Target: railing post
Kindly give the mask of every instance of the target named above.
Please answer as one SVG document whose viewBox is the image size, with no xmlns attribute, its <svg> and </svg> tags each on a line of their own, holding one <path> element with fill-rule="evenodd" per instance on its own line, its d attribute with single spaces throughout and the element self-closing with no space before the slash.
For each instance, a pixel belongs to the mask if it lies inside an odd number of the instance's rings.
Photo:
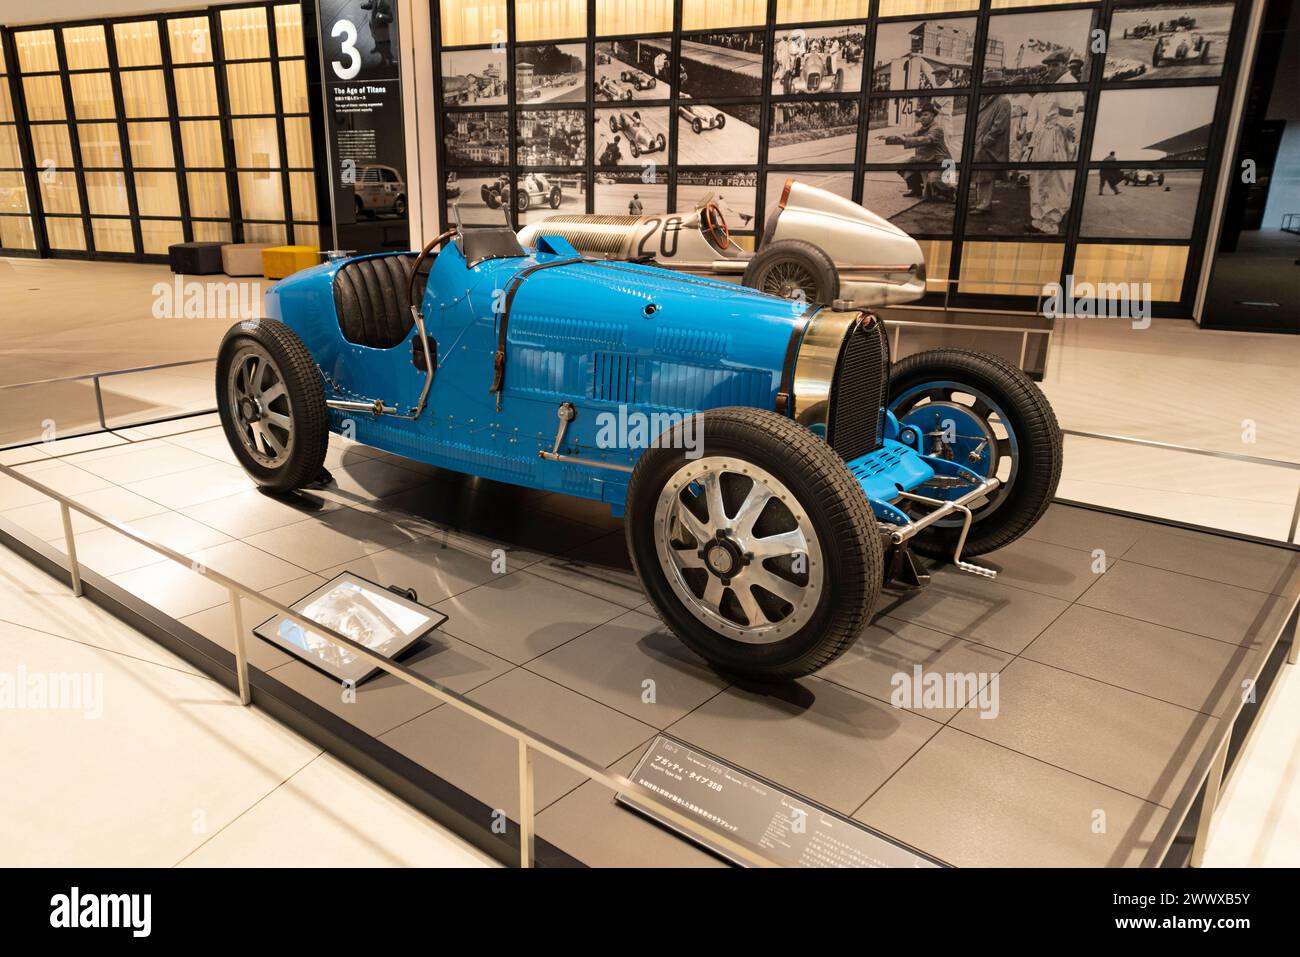
<svg viewBox="0 0 1300 957">
<path fill-rule="evenodd" d="M 1022 339 L 1020 349 L 1018 364 L 1018 368 L 1022 371 L 1024 371 L 1027 353 L 1029 330 L 1026 329 L 1022 334 Z"/>
<path fill-rule="evenodd" d="M 99 423 L 101 429 L 107 430 L 105 413 L 101 383 L 99 376 L 95 375 L 92 379 Z"/>
<path fill-rule="evenodd" d="M 83 593 L 79 562 L 76 552 L 75 538 L 72 526 L 69 507 L 65 502 L 60 502 L 60 507 L 66 547 L 69 558 L 69 565 L 73 595 L 80 598 Z"/>
<path fill-rule="evenodd" d="M 522 738 L 518 740 L 519 754 L 520 810 L 519 817 L 520 839 L 520 868 L 530 868 L 534 866 L 534 825 L 535 806 L 533 753 L 527 742 Z"/>
<path fill-rule="evenodd" d="M 1218 801 L 1226 764 L 1226 760 L 1231 734 L 1227 734 L 1224 738 L 1206 778 L 1198 823 L 1189 861 L 1189 867 L 1202 867 L 1209 832 Z"/>
<path fill-rule="evenodd" d="M 239 694 L 241 705 L 248 706 L 251 702 L 251 690 L 249 681 L 247 656 L 241 606 L 241 596 L 233 587 L 227 590 L 230 594 L 234 632 L 234 643 Z"/>
</svg>

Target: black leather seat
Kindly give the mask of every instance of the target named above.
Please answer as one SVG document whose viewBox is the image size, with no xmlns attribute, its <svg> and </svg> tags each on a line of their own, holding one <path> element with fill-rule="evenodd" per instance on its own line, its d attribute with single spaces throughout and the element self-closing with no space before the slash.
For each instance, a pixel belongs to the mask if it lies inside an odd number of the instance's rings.
<svg viewBox="0 0 1300 957">
<path fill-rule="evenodd" d="M 392 255 L 355 260 L 343 266 L 336 274 L 333 287 L 337 315 L 344 337 L 350 342 L 375 348 L 392 348 L 404 342 L 413 325 L 408 290 L 415 257 L 408 255 Z M 415 295 L 421 298 L 424 283 L 417 281 Z"/>
</svg>

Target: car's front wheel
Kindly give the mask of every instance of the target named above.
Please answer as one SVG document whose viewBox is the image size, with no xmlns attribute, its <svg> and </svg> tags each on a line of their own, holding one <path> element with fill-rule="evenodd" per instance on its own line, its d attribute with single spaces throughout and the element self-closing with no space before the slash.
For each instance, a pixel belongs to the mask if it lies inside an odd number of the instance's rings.
<svg viewBox="0 0 1300 957">
<path fill-rule="evenodd" d="M 683 642 L 722 672 L 762 679 L 791 679 L 817 671 L 852 645 L 869 619 L 882 579 L 882 548 L 877 526 L 861 488 L 831 448 L 791 419 L 760 408 L 718 408 L 690 417 L 668 431 L 642 455 L 629 483 L 626 532 L 633 563 L 646 591 L 662 618 Z"/>
<path fill-rule="evenodd" d="M 749 262 L 742 277 L 742 284 L 772 295 L 826 305 L 832 304 L 839 294 L 839 278 L 833 262 L 825 251 L 815 244 L 802 240 L 780 240 L 764 246 Z"/>
<path fill-rule="evenodd" d="M 276 320 L 259 319 L 240 322 L 228 331 L 219 348 L 216 364 L 216 386 L 219 418 L 228 441 L 238 461 L 259 485 L 274 491 L 290 491 L 316 480 L 323 470 L 328 441 L 328 414 L 317 366 L 303 343 L 291 329 Z"/>
</svg>

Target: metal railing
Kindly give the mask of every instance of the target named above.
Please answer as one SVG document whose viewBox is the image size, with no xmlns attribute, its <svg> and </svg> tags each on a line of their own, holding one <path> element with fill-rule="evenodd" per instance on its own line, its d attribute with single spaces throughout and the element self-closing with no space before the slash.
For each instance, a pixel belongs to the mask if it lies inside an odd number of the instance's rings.
<svg viewBox="0 0 1300 957">
<path fill-rule="evenodd" d="M 518 745 L 520 866 L 531 867 L 535 862 L 535 817 L 534 758 L 539 753 L 614 791 L 627 793 L 653 808 L 671 824 L 715 846 L 734 859 L 756 867 L 780 866 L 775 862 L 746 845 L 684 813 L 650 789 L 590 761 L 566 747 L 533 732 L 498 712 L 473 702 L 445 686 L 394 661 L 215 570 L 195 564 L 191 558 L 130 527 L 81 504 L 2 463 L 0 472 L 57 502 L 60 506 L 72 591 L 77 598 L 83 596 L 83 585 L 71 517 L 73 511 L 228 589 L 231 604 L 238 697 L 243 706 L 251 705 L 252 697 L 241 598 L 248 597 L 303 628 L 322 635 L 403 682 L 515 739 Z"/>
<path fill-rule="evenodd" d="M 216 358 L 205 358 L 172 362 L 115 370 L 52 378 L 0 385 L 0 392 L 66 383 L 88 381 L 92 383 L 98 427 L 60 437 L 74 438 L 108 430 L 102 383 L 103 379 L 196 365 L 214 363 Z M 119 429 L 159 423 L 199 414 L 215 412 L 216 407 L 206 407 L 201 409 L 181 411 L 171 415 L 132 422 L 118 423 L 113 427 Z M 5 448 L 40 443 L 40 438 Z"/>
</svg>

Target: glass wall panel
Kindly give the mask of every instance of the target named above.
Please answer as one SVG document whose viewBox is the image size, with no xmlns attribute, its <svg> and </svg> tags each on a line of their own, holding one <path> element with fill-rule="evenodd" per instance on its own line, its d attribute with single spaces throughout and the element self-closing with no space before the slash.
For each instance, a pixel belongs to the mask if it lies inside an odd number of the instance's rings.
<svg viewBox="0 0 1300 957">
<path fill-rule="evenodd" d="M 91 219 L 92 231 L 96 250 L 100 252 L 112 252 L 133 253 L 135 249 L 130 219 Z"/>
<path fill-rule="evenodd" d="M 114 34 L 119 67 L 150 66 L 161 64 L 161 50 L 157 24 L 153 21 L 137 21 L 113 24 Z"/>
<path fill-rule="evenodd" d="M 224 54 L 227 60 L 266 58 L 270 55 L 267 27 L 267 15 L 264 7 L 247 8 L 221 11 L 221 20 Z"/>
<path fill-rule="evenodd" d="M 137 122 L 128 124 L 128 134 L 133 165 L 138 168 L 174 168 L 176 164 L 173 152 L 171 136 L 171 124 L 164 122 L 154 122 L 142 123 Z"/>
<path fill-rule="evenodd" d="M 173 75 L 176 91 L 178 116 L 217 116 L 220 111 L 213 67 L 191 67 L 175 70 Z"/>
<path fill-rule="evenodd" d="M 78 119 L 111 119 L 116 117 L 116 112 L 111 75 L 106 71 L 86 74 L 73 74 L 69 77 L 75 112 Z"/>
<path fill-rule="evenodd" d="M 172 62 L 176 64 L 201 63 L 212 62 L 212 50 L 209 21 L 206 16 L 176 18 L 168 21 L 169 45 Z"/>
<path fill-rule="evenodd" d="M 587 32 L 587 3 L 583 0 L 515 0 L 516 39 L 520 41 L 533 41 L 585 36 Z"/>
<path fill-rule="evenodd" d="M 16 31 L 14 38 L 18 56 L 19 72 L 26 73 L 53 72 L 59 69 L 55 35 L 53 30 Z"/>
<path fill-rule="evenodd" d="M 86 167 L 122 168 L 123 162 L 117 124 L 110 122 L 78 123 L 78 136 L 82 158 L 82 165 Z"/>
<path fill-rule="evenodd" d="M 1183 246 L 1171 246 L 1101 244 L 1081 243 L 1076 248 L 1073 276 L 1076 286 L 1080 283 L 1116 283 L 1151 284 L 1150 293 L 1152 301 L 1160 302 L 1180 300 L 1190 248 Z"/>
<path fill-rule="evenodd" d="M 280 167 L 276 119 L 235 119 L 231 122 L 235 145 L 236 165 L 240 168 L 271 169 Z"/>
<path fill-rule="evenodd" d="M 303 172 L 288 173 L 291 187 L 291 200 L 295 220 L 312 220 L 316 218 L 315 177 L 313 173 Z"/>
<path fill-rule="evenodd" d="M 682 0 L 682 27 L 683 31 L 761 25 L 765 23 L 767 16 L 767 0 Z"/>
<path fill-rule="evenodd" d="M 1043 284 L 1060 282 L 1065 247 L 1063 243 L 967 242 L 963 245 L 959 282 L 959 292 L 1020 296 L 1040 296 Z"/>
<path fill-rule="evenodd" d="M 57 250 L 84 251 L 86 247 L 85 242 L 85 235 L 81 218 L 72 218 L 52 216 L 45 216 L 45 223 L 46 234 L 51 248 Z"/>
<path fill-rule="evenodd" d="M 286 118 L 284 124 L 287 152 L 287 165 L 292 168 L 309 168 L 313 166 L 309 121 L 305 118 Z"/>
<path fill-rule="evenodd" d="M 182 224 L 178 221 L 156 220 L 140 220 L 142 236 L 143 252 L 147 255 L 166 255 L 169 246 L 183 241 Z"/>
<path fill-rule="evenodd" d="M 70 172 L 58 172 L 47 175 L 42 175 L 39 180 L 43 207 L 47 213 L 76 214 L 81 212 L 80 201 L 75 176 Z"/>
<path fill-rule="evenodd" d="M 119 170 L 110 172 L 86 172 L 85 177 L 89 213 L 93 214 L 126 216 L 130 213 L 125 174 Z"/>
<path fill-rule="evenodd" d="M 69 169 L 75 166 L 68 127 L 64 124 L 44 124 L 31 126 L 30 130 L 35 162 L 38 170 L 45 170 L 52 166 Z"/>
<path fill-rule="evenodd" d="M 297 4 L 282 4 L 274 8 L 277 48 L 279 57 L 302 56 L 304 51 L 301 10 Z"/>
<path fill-rule="evenodd" d="M 186 175 L 191 215 L 196 217 L 217 218 L 229 217 L 226 177 L 225 173 L 209 172 L 191 172 Z"/>
<path fill-rule="evenodd" d="M 126 117 L 165 117 L 169 115 L 164 78 L 161 70 L 137 70 L 121 72 L 120 77 Z"/>
<path fill-rule="evenodd" d="M 275 114 L 275 106 L 271 70 L 268 62 L 253 62 L 227 65 L 227 84 L 231 115 Z"/>
<path fill-rule="evenodd" d="M 215 120 L 185 121 L 180 123 L 184 164 L 189 168 L 224 167 L 220 121 Z"/>
<path fill-rule="evenodd" d="M 444 0 L 440 5 L 440 36 L 444 46 L 451 46 L 505 42 L 507 37 L 507 0 Z"/>
<path fill-rule="evenodd" d="M 794 23 L 859 19 L 866 19 L 870 11 L 870 0 L 777 0 L 777 23 Z"/>
<path fill-rule="evenodd" d="M 180 214 L 176 172 L 136 172 L 135 183 L 139 213 L 143 216 L 162 216 L 179 217 Z"/>
<path fill-rule="evenodd" d="M 0 171 L 0 214 L 24 213 L 29 212 L 25 178 L 21 170 Z"/>
<path fill-rule="evenodd" d="M 671 32 L 673 25 L 673 0 L 594 0 L 596 7 L 596 35 L 605 36 L 625 34 Z"/>
<path fill-rule="evenodd" d="M 23 86 L 28 118 L 32 121 L 59 120 L 66 118 L 66 109 L 61 79 L 58 75 L 24 76 Z"/>
<path fill-rule="evenodd" d="M 193 226 L 194 241 L 203 242 L 232 242 L 232 230 L 229 222 L 214 222 L 194 221 Z"/>
<path fill-rule="evenodd" d="M 242 211 L 245 219 L 283 220 L 285 216 L 281 177 L 278 173 L 260 172 L 239 172 L 238 179 Z"/>
<path fill-rule="evenodd" d="M 15 126 L 0 125 L 0 168 L 20 168 L 22 163 L 17 131 Z"/>
<path fill-rule="evenodd" d="M 303 59 L 282 61 L 278 64 L 279 68 L 282 98 L 282 113 L 309 113 L 306 73 Z"/>
<path fill-rule="evenodd" d="M 0 216 L 0 248 L 33 250 L 36 248 L 34 235 L 30 219 L 22 216 Z"/>
<path fill-rule="evenodd" d="M 108 61 L 106 40 L 103 27 L 99 25 L 65 28 L 62 32 L 68 69 L 72 70 L 93 69 L 108 69 Z"/>
<path fill-rule="evenodd" d="M 244 223 L 244 236 L 246 242 L 281 244 L 285 242 L 286 232 L 286 227 L 282 224 L 254 223 Z"/>
</svg>

